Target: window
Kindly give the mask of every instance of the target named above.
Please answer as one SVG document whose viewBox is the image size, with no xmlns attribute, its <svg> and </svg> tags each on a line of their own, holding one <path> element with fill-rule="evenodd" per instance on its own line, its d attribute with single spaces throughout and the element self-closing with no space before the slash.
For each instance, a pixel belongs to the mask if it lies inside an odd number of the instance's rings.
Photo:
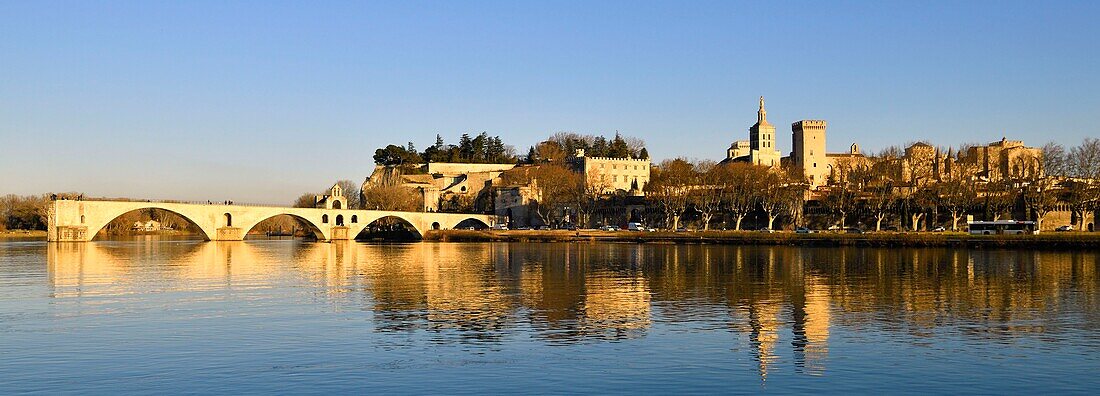
<svg viewBox="0 0 1100 396">
<path fill-rule="evenodd" d="M 82 215 L 80 217 L 80 223 L 83 224 L 85 223 L 85 217 L 86 216 Z"/>
<path fill-rule="evenodd" d="M 816 168 L 816 163 L 817 162 L 813 163 L 813 167 Z"/>
<path fill-rule="evenodd" d="M 337 215 L 336 218 L 336 225 L 339 226 L 343 226 L 344 224 L 344 219 L 342 215 Z"/>
<path fill-rule="evenodd" d="M 322 223 L 328 224 L 327 223 L 329 222 L 329 218 L 327 214 L 324 214 L 322 217 Z"/>
<path fill-rule="evenodd" d="M 232 227 L 232 215 L 229 213 L 225 213 L 224 215 L 226 222 L 226 227 Z"/>
<path fill-rule="evenodd" d="M 358 223 L 357 222 L 357 215 L 352 215 L 351 219 L 351 223 L 354 224 Z"/>
<path fill-rule="evenodd" d="M 334 200 L 332 205 L 333 209 L 341 209 L 341 201 L 337 199 L 338 200 Z"/>
</svg>

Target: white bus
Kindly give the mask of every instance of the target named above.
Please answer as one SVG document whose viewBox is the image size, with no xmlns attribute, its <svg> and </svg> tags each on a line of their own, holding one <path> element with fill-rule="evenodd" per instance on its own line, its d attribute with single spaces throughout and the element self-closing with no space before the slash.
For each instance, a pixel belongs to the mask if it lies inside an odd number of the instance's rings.
<svg viewBox="0 0 1100 396">
<path fill-rule="evenodd" d="M 1009 235 L 1038 234 L 1036 227 L 1036 222 L 1032 221 L 1001 220 L 995 221 L 974 221 L 968 222 L 969 233 L 976 235 Z"/>
</svg>

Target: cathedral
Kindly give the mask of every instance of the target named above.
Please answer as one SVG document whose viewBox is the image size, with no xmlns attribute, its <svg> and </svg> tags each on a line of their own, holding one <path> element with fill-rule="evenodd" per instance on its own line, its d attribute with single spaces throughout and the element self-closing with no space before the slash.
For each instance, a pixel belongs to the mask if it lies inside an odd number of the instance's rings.
<svg viewBox="0 0 1100 396">
<path fill-rule="evenodd" d="M 757 122 L 749 128 L 750 141 L 734 141 L 727 151 L 727 158 L 722 162 L 748 162 L 756 165 L 773 166 L 779 166 L 782 154 L 775 146 L 775 127 L 767 121 L 767 115 L 764 105 L 764 98 L 760 96 Z"/>
</svg>

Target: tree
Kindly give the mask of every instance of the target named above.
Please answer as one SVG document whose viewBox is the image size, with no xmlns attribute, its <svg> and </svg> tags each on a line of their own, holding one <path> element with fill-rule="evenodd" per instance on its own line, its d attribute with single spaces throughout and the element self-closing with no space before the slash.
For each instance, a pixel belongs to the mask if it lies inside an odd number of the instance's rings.
<svg viewBox="0 0 1100 396">
<path fill-rule="evenodd" d="M 1042 147 L 1040 155 L 1036 158 L 1029 156 L 1018 157 L 1014 160 L 1020 163 L 1013 164 L 1016 169 L 1029 169 L 1036 168 L 1037 171 L 1027 173 L 1025 179 L 1026 186 L 1022 193 L 1025 204 L 1035 217 L 1037 228 L 1041 230 L 1046 215 L 1055 208 L 1058 202 L 1058 192 L 1056 188 L 1057 177 L 1066 173 L 1067 165 L 1067 160 L 1064 148 L 1056 143 L 1048 143 Z"/>
<path fill-rule="evenodd" d="M 1080 145 L 1071 149 L 1068 155 L 1066 169 L 1073 178 L 1073 188 L 1074 197 L 1072 202 L 1082 220 L 1080 229 L 1085 229 L 1089 212 L 1096 213 L 1100 208 L 1100 139 L 1094 138 L 1086 138 Z"/>
<path fill-rule="evenodd" d="M 591 224 L 590 216 L 600 204 L 606 192 L 612 188 L 612 181 L 602 172 L 594 171 L 585 177 L 578 175 L 576 181 L 580 184 L 572 190 L 576 196 L 572 201 L 575 205 L 578 213 L 578 218 L 575 223 L 581 226 Z"/>
<path fill-rule="evenodd" d="M 292 207 L 299 208 L 314 208 L 316 205 L 316 194 L 310 193 L 304 193 L 297 198 L 292 205 Z"/>
<path fill-rule="evenodd" d="M 1002 214 L 1010 211 L 1014 207 L 1017 200 L 1017 189 L 1012 181 L 1004 180 L 986 182 L 983 200 L 987 215 L 994 221 L 998 220 Z"/>
<path fill-rule="evenodd" d="M 768 219 L 766 228 L 770 230 L 774 228 L 774 222 L 784 208 L 785 202 L 783 195 L 780 191 L 795 182 L 789 178 L 786 172 L 781 168 L 772 168 L 764 171 L 756 190 L 756 200 L 758 205 L 765 213 Z"/>
<path fill-rule="evenodd" d="M 953 178 L 945 181 L 938 182 L 935 186 L 938 205 L 948 211 L 952 217 L 951 230 L 958 231 L 958 221 L 974 206 L 977 199 L 977 193 L 972 183 L 961 178 Z"/>
<path fill-rule="evenodd" d="M 366 184 L 362 190 L 362 209 L 373 210 L 396 211 L 423 211 L 424 203 L 420 195 L 415 189 L 394 184 Z"/>
<path fill-rule="evenodd" d="M 790 218 L 793 226 L 801 226 L 803 219 L 803 213 L 809 185 L 800 174 L 802 172 L 793 172 L 788 168 L 788 177 L 789 183 L 779 190 L 780 200 L 787 214 Z"/>
<path fill-rule="evenodd" d="M 552 224 L 555 220 L 553 216 L 555 208 L 559 208 L 570 202 L 577 195 L 576 190 L 581 184 L 577 179 L 581 177 L 563 166 L 551 164 L 537 166 L 528 173 L 533 181 L 532 185 L 536 193 L 536 212 L 545 224 Z"/>
<path fill-rule="evenodd" d="M 650 157 L 648 152 L 646 148 L 645 147 L 641 147 L 638 156 L 639 159 L 649 159 Z"/>
<path fill-rule="evenodd" d="M 741 230 L 741 224 L 743 220 L 756 206 L 757 190 L 760 186 L 761 177 L 766 173 L 767 169 L 759 166 L 741 162 L 737 162 L 722 166 L 723 176 L 730 180 L 722 185 L 728 190 L 724 193 L 727 197 L 724 205 L 726 209 L 735 219 L 735 230 Z"/>
<path fill-rule="evenodd" d="M 612 158 L 629 158 L 633 156 L 633 154 L 620 134 L 617 131 L 608 148 L 606 156 Z"/>
<path fill-rule="evenodd" d="M 350 180 L 340 180 L 335 184 L 339 185 L 344 192 L 348 209 L 361 209 L 360 195 L 361 195 L 360 187 Z"/>
<path fill-rule="evenodd" d="M 28 195 L 30 196 L 19 196 L 12 194 L 0 198 L 0 219 L 4 221 L 3 228 L 7 229 L 30 230 L 46 230 L 48 222 L 48 212 L 50 204 L 49 197 L 44 195 L 40 196 Z"/>
<path fill-rule="evenodd" d="M 391 144 L 384 148 L 376 150 L 373 158 L 376 164 L 390 166 L 421 163 L 422 159 L 418 153 L 411 151 L 407 148 Z"/>
<path fill-rule="evenodd" d="M 729 200 L 730 189 L 728 184 L 732 181 L 728 174 L 728 168 L 723 165 L 718 165 L 711 161 L 699 161 L 694 166 L 694 173 L 696 180 L 693 184 L 697 187 L 690 190 L 690 200 L 694 207 L 700 212 L 704 231 L 708 230 L 712 219 L 720 212 L 725 202 Z"/>
<path fill-rule="evenodd" d="M 689 186 L 694 177 L 694 171 L 692 165 L 682 158 L 663 161 L 658 167 L 652 169 L 650 182 L 645 186 L 647 197 L 655 200 L 665 215 L 666 226 L 674 230 L 679 228 L 679 222 L 687 206 L 689 196 L 688 192 Z"/>
<path fill-rule="evenodd" d="M 537 157 L 539 163 L 549 163 L 561 165 L 565 165 L 566 156 L 566 152 L 560 143 L 548 140 L 540 143 L 534 147 Z"/>
<path fill-rule="evenodd" d="M 899 191 L 897 187 L 897 182 L 887 163 L 881 162 L 871 166 L 863 173 L 864 195 L 863 205 L 872 213 L 876 221 L 876 231 L 882 231 L 882 224 L 895 209 L 899 198 Z"/>
</svg>

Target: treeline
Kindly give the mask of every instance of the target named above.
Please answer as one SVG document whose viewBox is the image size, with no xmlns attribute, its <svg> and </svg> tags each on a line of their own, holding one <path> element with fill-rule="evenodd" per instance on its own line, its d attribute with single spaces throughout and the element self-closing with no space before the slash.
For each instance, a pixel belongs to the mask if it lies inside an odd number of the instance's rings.
<svg viewBox="0 0 1100 396">
<path fill-rule="evenodd" d="M 462 134 L 457 144 L 447 144 L 441 136 L 437 135 L 434 144 L 428 147 L 422 152 L 418 152 L 412 142 L 408 142 L 406 146 L 390 145 L 376 150 L 374 156 L 375 164 L 390 166 L 422 163 L 427 162 L 480 163 L 514 163 L 518 161 L 513 147 L 505 144 L 499 136 L 489 136 L 485 131 L 476 136 L 472 137 L 468 134 Z"/>
<path fill-rule="evenodd" d="M 45 230 L 47 226 L 49 199 L 48 195 L 34 195 L 22 196 L 10 194 L 0 197 L 0 231 L 7 230 Z"/>
<path fill-rule="evenodd" d="M 698 218 L 702 229 L 709 230 L 712 223 L 719 222 L 735 230 L 741 230 L 743 220 L 752 213 L 760 213 L 766 217 L 766 229 L 773 229 L 779 216 L 786 216 L 792 224 L 801 225 L 808 185 L 795 175 L 782 168 L 773 168 L 745 163 L 717 164 L 711 161 L 690 162 L 683 159 L 665 160 L 653 169 L 650 182 L 645 188 L 650 205 L 663 213 L 663 224 L 666 228 L 675 229 L 680 227 L 682 218 L 689 216 Z"/>
<path fill-rule="evenodd" d="M 547 141 L 529 149 L 528 160 L 533 162 L 539 159 L 549 157 L 541 150 L 552 149 L 560 149 L 566 158 L 574 157 L 578 150 L 584 150 L 584 155 L 588 157 L 627 158 L 650 158 L 643 140 L 631 137 L 623 137 L 617 131 L 611 139 L 598 135 L 584 135 L 568 132 L 559 132 L 550 137 Z"/>
<path fill-rule="evenodd" d="M 583 149 L 586 156 L 593 157 L 626 158 L 650 158 L 642 139 L 625 137 L 616 132 L 612 138 L 598 135 L 585 135 L 568 132 L 558 132 L 545 141 L 529 148 L 527 156 L 517 156 L 514 147 L 504 143 L 500 136 L 490 136 L 485 132 L 472 137 L 468 134 L 462 134 L 457 144 L 447 144 L 441 136 L 437 135 L 435 143 L 422 151 L 418 151 L 412 141 L 403 146 L 392 144 L 376 150 L 373 158 L 376 164 L 390 166 L 436 162 L 469 163 L 530 163 L 563 161 L 573 157 L 579 149 Z"/>
</svg>

